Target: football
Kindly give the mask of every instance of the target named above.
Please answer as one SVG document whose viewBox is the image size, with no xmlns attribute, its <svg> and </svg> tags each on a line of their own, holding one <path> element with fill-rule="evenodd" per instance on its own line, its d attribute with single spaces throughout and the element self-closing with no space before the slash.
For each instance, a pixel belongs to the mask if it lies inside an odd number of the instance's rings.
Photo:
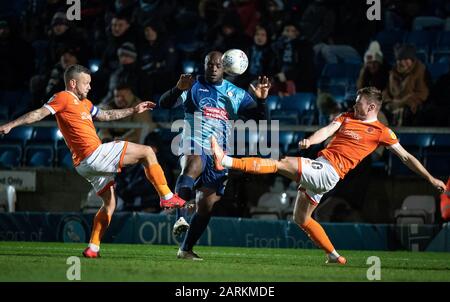
<svg viewBox="0 0 450 302">
<path fill-rule="evenodd" d="M 246 70 L 248 66 L 248 60 L 247 56 L 242 50 L 238 49 L 230 49 L 225 52 L 222 57 L 224 72 L 230 75 L 234 76 L 243 74 Z"/>
</svg>

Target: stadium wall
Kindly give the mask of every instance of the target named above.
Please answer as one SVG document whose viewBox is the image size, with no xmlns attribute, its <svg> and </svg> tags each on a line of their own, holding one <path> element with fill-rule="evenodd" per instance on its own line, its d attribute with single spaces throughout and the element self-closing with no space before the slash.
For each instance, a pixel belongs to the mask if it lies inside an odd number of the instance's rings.
<svg viewBox="0 0 450 302">
<path fill-rule="evenodd" d="M 450 227 L 444 224 L 442 231 L 440 225 L 399 225 L 377 224 L 329 223 L 323 223 L 324 227 L 338 249 L 357 250 L 379 250 L 450 251 Z M 236 218 L 213 217 L 206 232 L 200 239 L 199 245 L 277 248 L 315 248 L 306 235 L 293 222 L 280 220 L 276 221 Z M 0 213 L 0 241 L 81 242 L 88 242 L 91 224 L 94 214 L 82 214 L 74 212 L 62 213 L 48 213 L 27 212 L 23 213 Z M 178 245 L 181 239 L 172 234 L 172 226 L 176 217 L 169 215 L 151 214 L 135 212 L 131 213 L 116 213 L 104 238 L 103 242 L 112 243 L 128 243 Z"/>
</svg>

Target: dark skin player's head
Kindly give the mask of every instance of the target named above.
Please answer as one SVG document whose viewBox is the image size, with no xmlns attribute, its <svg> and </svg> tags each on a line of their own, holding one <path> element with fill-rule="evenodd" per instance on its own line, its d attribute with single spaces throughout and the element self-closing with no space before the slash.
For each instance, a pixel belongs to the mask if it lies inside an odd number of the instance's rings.
<svg viewBox="0 0 450 302">
<path fill-rule="evenodd" d="M 217 84 L 221 82 L 223 79 L 223 70 L 222 57 L 222 53 L 217 51 L 213 51 L 209 53 L 208 53 L 206 57 L 205 58 L 205 77 L 208 82 L 213 84 Z"/>
</svg>

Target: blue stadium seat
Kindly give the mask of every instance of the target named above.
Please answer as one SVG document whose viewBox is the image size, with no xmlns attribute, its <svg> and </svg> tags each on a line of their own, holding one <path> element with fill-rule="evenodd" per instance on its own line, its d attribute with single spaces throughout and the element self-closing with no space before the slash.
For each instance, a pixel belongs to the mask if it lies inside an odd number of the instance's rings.
<svg viewBox="0 0 450 302">
<path fill-rule="evenodd" d="M 298 113 L 291 110 L 287 110 L 278 109 L 271 111 L 271 120 L 278 120 L 281 126 L 282 125 L 295 125 L 299 124 L 299 120 Z"/>
<path fill-rule="evenodd" d="M 438 34 L 436 46 L 434 48 L 432 52 L 432 56 L 433 60 L 434 63 L 443 61 L 450 62 L 450 31 L 443 31 Z"/>
<path fill-rule="evenodd" d="M 26 147 L 25 148 L 25 165 L 29 167 L 52 167 L 54 159 L 54 150 L 52 146 L 46 145 L 31 145 Z"/>
<path fill-rule="evenodd" d="M 412 31 L 407 34 L 404 41 L 407 44 L 413 44 L 416 48 L 416 53 L 420 60 L 424 63 L 428 63 L 428 59 L 430 50 L 434 47 L 435 43 L 435 38 L 437 34 L 433 32 L 421 30 L 422 31 Z"/>
<path fill-rule="evenodd" d="M 69 169 L 73 169 L 73 166 L 72 155 L 70 151 L 67 147 L 68 146 L 61 146 L 57 148 L 56 166 Z"/>
<path fill-rule="evenodd" d="M 424 155 L 424 159 L 425 165 L 432 175 L 447 177 L 450 175 L 450 134 L 437 134 L 432 137 L 431 145 L 427 148 L 425 148 Z"/>
<path fill-rule="evenodd" d="M 296 94 L 280 98 L 280 105 L 279 103 L 280 110 L 274 110 L 271 116 L 272 120 L 274 115 L 281 121 L 286 122 L 284 118 L 280 119 L 280 113 L 285 113 L 289 112 L 287 119 L 290 120 L 294 114 L 297 114 L 297 119 L 300 124 L 310 125 L 314 122 L 315 116 L 315 102 L 316 96 L 312 93 L 296 93 Z"/>
<path fill-rule="evenodd" d="M 412 29 L 415 31 L 430 30 L 438 31 L 443 29 L 445 23 L 443 19 L 435 16 L 417 16 L 413 21 Z"/>
<path fill-rule="evenodd" d="M 400 30 L 396 30 L 394 31 L 382 31 L 377 34 L 375 38 L 375 40 L 379 42 L 383 52 L 384 54 L 385 50 L 391 49 L 392 51 L 393 46 L 400 41 L 404 41 L 405 32 Z"/>
<path fill-rule="evenodd" d="M 54 145 L 56 145 L 56 142 L 61 139 L 61 135 L 58 128 L 56 127 L 35 127 L 31 138 L 28 142 L 35 143 L 46 143 Z"/>
<path fill-rule="evenodd" d="M 20 146 L 24 146 L 27 141 L 31 138 L 33 131 L 33 127 L 29 126 L 22 126 L 14 128 L 13 128 L 10 132 L 2 138 L 0 138 L 0 144 L 19 144 Z"/>
<path fill-rule="evenodd" d="M 293 131 L 280 131 L 279 134 L 279 146 L 280 154 L 285 155 L 292 146 L 293 143 L 294 145 L 295 132 Z"/>
<path fill-rule="evenodd" d="M 4 144 L 6 145 L 0 145 L 0 168 L 8 168 L 19 167 L 21 164 L 22 153 L 22 149 L 20 145 L 8 145 Z"/>
<path fill-rule="evenodd" d="M 400 134 L 398 138 L 401 145 L 410 153 L 415 156 L 418 160 L 423 162 L 424 156 L 424 150 L 430 146 L 432 138 L 432 134 L 423 134 L 408 133 L 404 134 Z M 415 173 L 409 169 L 406 165 L 404 165 L 396 155 L 390 152 L 388 162 L 388 171 L 389 175 L 414 175 Z"/>
<path fill-rule="evenodd" d="M 437 38 L 436 49 L 439 50 L 450 50 L 450 31 L 443 31 L 439 33 Z"/>
<path fill-rule="evenodd" d="M 280 109 L 285 110 L 295 110 L 298 114 L 302 114 L 305 110 L 306 111 L 314 109 L 315 105 L 316 96 L 312 93 L 296 93 L 296 94 L 280 98 Z"/>
<path fill-rule="evenodd" d="M 269 111 L 274 110 L 279 108 L 280 97 L 275 95 L 269 95 L 267 99 L 266 100 L 266 104 L 267 108 Z"/>
<path fill-rule="evenodd" d="M 430 72 L 433 82 L 435 82 L 440 77 L 445 74 L 449 71 L 449 63 L 445 62 L 439 62 L 435 63 L 431 63 L 427 64 L 428 71 Z"/>
<path fill-rule="evenodd" d="M 343 92 L 348 90 L 350 86 L 354 87 L 358 77 L 361 68 L 361 64 L 343 63 L 331 64 L 326 64 L 323 69 L 319 81 L 319 89 L 324 92 L 329 92 L 333 89 L 339 89 L 343 91 Z"/>
</svg>

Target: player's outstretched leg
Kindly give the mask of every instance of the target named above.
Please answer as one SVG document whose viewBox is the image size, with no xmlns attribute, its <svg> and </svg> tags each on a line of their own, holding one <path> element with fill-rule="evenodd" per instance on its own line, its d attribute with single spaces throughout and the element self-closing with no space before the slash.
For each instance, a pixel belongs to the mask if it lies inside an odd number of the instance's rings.
<svg viewBox="0 0 450 302">
<path fill-rule="evenodd" d="M 342 256 L 338 254 L 322 226 L 310 216 L 315 209 L 316 205 L 311 203 L 313 202 L 309 200 L 305 192 L 299 191 L 298 193 L 296 202 L 294 208 L 294 214 L 293 218 L 295 223 L 301 228 L 316 245 L 326 252 L 327 258 L 326 263 L 346 264 L 347 260 Z"/>
<path fill-rule="evenodd" d="M 226 168 L 242 171 L 247 173 L 256 174 L 264 174 L 277 173 L 278 169 L 278 161 L 271 159 L 260 158 L 256 157 L 238 158 L 234 158 L 227 156 L 218 144 L 216 139 L 212 135 L 211 140 L 211 149 L 214 160 L 215 169 L 220 171 Z"/>
<path fill-rule="evenodd" d="M 132 143 L 129 142 L 124 154 L 123 164 L 127 166 L 138 163 L 142 163 L 144 167 L 146 176 L 160 196 L 160 206 L 163 208 L 180 208 L 185 206 L 186 202 L 176 194 L 173 194 L 168 185 L 163 171 L 157 160 L 156 156 L 151 147 Z"/>
<path fill-rule="evenodd" d="M 96 258 L 100 257 L 100 252 L 99 254 L 101 240 L 110 223 L 112 215 L 116 206 L 114 190 L 112 184 L 104 189 L 104 191 L 98 195 L 102 198 L 104 204 L 97 213 L 94 218 L 93 226 L 91 236 L 88 247 L 83 251 L 83 256 L 87 258 Z"/>
</svg>

